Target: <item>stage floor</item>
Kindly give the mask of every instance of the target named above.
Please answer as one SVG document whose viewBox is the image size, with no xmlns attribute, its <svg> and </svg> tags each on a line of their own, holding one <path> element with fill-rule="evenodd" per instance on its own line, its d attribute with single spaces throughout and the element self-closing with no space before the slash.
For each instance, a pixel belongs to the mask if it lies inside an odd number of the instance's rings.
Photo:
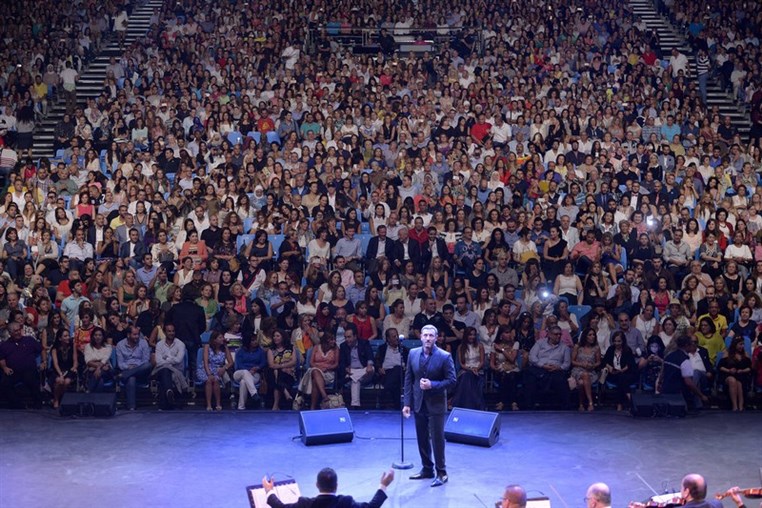
<svg viewBox="0 0 762 508">
<path fill-rule="evenodd" d="M 399 457 L 398 441 L 399 421 L 397 412 L 352 412 L 355 436 L 353 443 L 306 447 L 298 439 L 297 413 L 257 411 L 210 413 L 188 410 L 161 413 L 154 410 L 122 412 L 112 419 L 62 419 L 49 410 L 40 412 L 0 411 L 0 506 L 12 508 L 51 506 L 64 507 L 103 506 L 122 507 L 248 507 L 244 486 L 259 483 L 264 473 L 274 473 L 276 479 L 296 478 L 303 495 L 316 495 L 315 476 L 320 467 L 331 466 L 339 473 L 339 491 L 367 502 L 375 491 L 381 472 Z M 615 508 L 669 489 L 679 489 L 680 478 L 689 471 L 705 474 L 711 494 L 738 484 L 741 488 L 760 487 L 762 412 L 733 413 L 711 412 L 684 419 L 634 419 L 625 414 L 605 411 L 591 414 L 540 412 L 503 413 L 501 440 L 492 448 L 447 443 L 449 484 L 433 489 L 425 482 L 408 480 L 410 471 L 398 471 L 385 506 L 427 508 L 493 507 L 507 483 L 521 483 L 532 495 L 548 495 L 554 508 L 581 508 L 587 485 L 600 480 L 612 486 Z M 406 455 L 419 467 L 412 419 L 406 422 Z M 755 500 L 746 505 L 756 508 Z"/>
</svg>

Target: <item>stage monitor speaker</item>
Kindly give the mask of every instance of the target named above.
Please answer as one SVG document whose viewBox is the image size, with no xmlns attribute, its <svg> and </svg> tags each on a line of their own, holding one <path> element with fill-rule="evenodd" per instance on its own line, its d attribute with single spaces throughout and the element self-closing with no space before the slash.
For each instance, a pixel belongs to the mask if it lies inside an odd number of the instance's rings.
<svg viewBox="0 0 762 508">
<path fill-rule="evenodd" d="M 68 392 L 63 395 L 60 407 L 60 412 L 61 416 L 82 416 L 109 417 L 114 415 L 116 411 L 116 393 L 85 393 Z"/>
<path fill-rule="evenodd" d="M 353 428 L 349 413 L 346 408 L 309 411 L 301 411 L 299 414 L 299 423 L 302 442 L 307 446 L 336 443 L 352 442 L 354 435 Z"/>
<path fill-rule="evenodd" d="M 492 446 L 499 440 L 500 434 L 500 414 L 496 413 L 473 410 L 454 407 L 445 425 L 445 438 L 449 441 L 488 447 Z"/>
<path fill-rule="evenodd" d="M 681 394 L 661 394 L 639 393 L 632 393 L 632 405 L 631 412 L 634 417 L 685 417 L 687 412 L 686 402 Z"/>
</svg>

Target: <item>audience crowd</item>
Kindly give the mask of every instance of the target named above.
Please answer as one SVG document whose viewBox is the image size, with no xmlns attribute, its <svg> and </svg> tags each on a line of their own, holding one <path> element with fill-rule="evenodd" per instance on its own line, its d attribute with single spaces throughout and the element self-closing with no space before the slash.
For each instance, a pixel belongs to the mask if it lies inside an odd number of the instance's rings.
<svg viewBox="0 0 762 508">
<path fill-rule="evenodd" d="M 363 405 L 363 386 L 383 385 L 386 403 L 398 405 L 400 367 L 424 324 L 438 326 L 440 346 L 455 355 L 459 371 L 453 405 L 484 409 L 486 392 L 497 396 L 497 409 L 531 408 L 544 399 L 567 408 L 576 389 L 580 410 L 594 410 L 596 387 L 608 387 L 622 408 L 636 389 L 683 393 L 699 408 L 714 387 L 726 394 L 734 410 L 743 410 L 749 392 L 762 385 L 762 187 L 760 179 L 759 5 L 731 1 L 705 20 L 695 6 L 671 4 L 676 21 L 690 24 L 696 47 L 710 54 L 713 71 L 725 77 L 727 61 L 735 61 L 729 81 L 755 115 L 750 139 L 706 101 L 682 54 L 662 55 L 655 35 L 620 2 L 522 3 L 369 0 L 361 2 L 209 3 L 185 0 L 156 11 L 151 31 L 109 63 L 102 92 L 83 105 L 74 104 L 55 128 L 56 158 L 35 160 L 15 118 L 30 108 L 45 113 L 50 87 L 72 92 L 67 80 L 126 10 L 122 3 L 80 4 L 51 9 L 19 3 L 4 18 L 14 20 L 14 38 L 2 44 L 1 166 L 8 186 L 0 202 L 0 362 L 3 391 L 14 405 L 23 386 L 40 402 L 37 372 L 57 407 L 65 390 L 124 390 L 129 409 L 136 407 L 136 390 L 155 378 L 160 407 L 170 407 L 192 384 L 203 390 L 208 410 L 222 409 L 221 391 L 231 385 L 239 389 L 238 409 L 261 397 L 274 407 L 340 404 L 333 393 L 348 385 L 352 406 Z M 335 25 L 380 27 L 382 52 L 359 55 L 334 40 Z M 425 53 L 396 53 L 391 39 L 414 27 L 451 35 L 449 42 Z"/>
</svg>

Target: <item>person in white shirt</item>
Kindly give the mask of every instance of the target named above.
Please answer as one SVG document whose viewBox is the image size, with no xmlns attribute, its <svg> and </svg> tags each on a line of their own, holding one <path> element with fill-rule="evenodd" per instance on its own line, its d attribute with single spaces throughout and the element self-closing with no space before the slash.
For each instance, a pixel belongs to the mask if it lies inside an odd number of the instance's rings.
<svg viewBox="0 0 762 508">
<path fill-rule="evenodd" d="M 66 113 L 70 115 L 74 113 L 76 106 L 76 83 L 79 78 L 79 74 L 72 67 L 71 62 L 67 61 L 64 69 L 59 75 L 66 104 Z"/>
<path fill-rule="evenodd" d="M 490 132 L 492 136 L 492 140 L 495 146 L 502 147 L 512 140 L 512 131 L 510 125 L 505 122 L 502 114 L 498 114 L 495 118 L 492 126 Z"/>
<path fill-rule="evenodd" d="M 69 257 L 70 260 L 77 260 L 77 265 L 81 266 L 85 259 L 94 257 L 94 251 L 93 246 L 84 240 L 84 232 L 82 229 L 78 229 L 75 233 L 74 240 L 66 244 L 64 251 L 65 256 Z"/>
</svg>

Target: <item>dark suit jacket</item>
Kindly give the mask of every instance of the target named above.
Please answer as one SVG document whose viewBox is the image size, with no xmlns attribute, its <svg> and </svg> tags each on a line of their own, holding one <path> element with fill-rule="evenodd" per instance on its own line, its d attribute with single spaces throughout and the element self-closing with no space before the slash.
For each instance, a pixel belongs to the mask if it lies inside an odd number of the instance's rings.
<svg viewBox="0 0 762 508">
<path fill-rule="evenodd" d="M 123 259 L 132 257 L 138 260 L 142 260 L 143 255 L 148 252 L 144 244 L 140 240 L 135 244 L 134 255 L 130 257 L 130 242 L 126 241 L 120 245 L 119 252 L 119 257 Z"/>
<path fill-rule="evenodd" d="M 365 340 L 357 340 L 357 343 L 359 359 L 363 367 L 366 367 L 369 361 L 373 363 L 373 353 L 369 341 Z M 345 341 L 340 347 L 339 371 L 343 377 L 344 376 L 347 368 L 351 365 L 351 350 Z"/>
<path fill-rule="evenodd" d="M 414 240 L 408 239 L 408 252 L 409 258 L 414 264 L 416 270 L 419 270 L 421 265 L 421 257 L 420 244 Z M 403 267 L 405 262 L 403 259 L 404 257 L 404 247 L 401 241 L 395 241 L 395 249 L 393 257 L 393 260 L 398 260 L 402 263 Z"/>
<path fill-rule="evenodd" d="M 439 257 L 445 262 L 449 263 L 452 267 L 452 257 L 448 250 L 444 239 L 437 237 L 435 240 Z M 432 259 L 432 255 L 430 243 L 428 242 L 422 247 L 421 260 L 421 267 L 423 271 L 427 271 Z"/>
<path fill-rule="evenodd" d="M 377 236 L 373 236 L 369 241 L 367 248 L 366 255 L 366 259 L 375 259 L 378 253 L 379 241 Z M 387 237 L 385 243 L 384 254 L 387 258 L 391 260 L 395 253 L 395 241 Z"/>
<path fill-rule="evenodd" d="M 174 324 L 176 328 L 176 335 L 178 339 L 187 344 L 201 345 L 201 334 L 206 330 L 206 317 L 203 309 L 192 300 L 184 300 L 171 308 L 167 313 L 165 318 L 165 322 Z"/>
<path fill-rule="evenodd" d="M 405 375 L 404 396 L 404 405 L 410 407 L 416 412 L 420 412 L 424 402 L 430 415 L 445 414 L 447 410 L 447 391 L 455 388 L 457 382 L 453 357 L 448 353 L 434 346 L 425 373 L 421 368 L 421 359 L 424 348 L 420 347 L 410 351 Z M 420 387 L 419 380 L 426 377 L 432 382 L 432 389 L 424 391 Z"/>
<path fill-rule="evenodd" d="M 372 500 L 369 502 L 358 503 L 350 496 L 339 495 L 321 494 L 314 498 L 300 497 L 297 502 L 289 504 L 283 504 L 273 492 L 267 498 L 268 505 L 274 508 L 376 508 L 381 507 L 387 497 L 386 493 L 379 489 L 376 492 Z"/>
</svg>

